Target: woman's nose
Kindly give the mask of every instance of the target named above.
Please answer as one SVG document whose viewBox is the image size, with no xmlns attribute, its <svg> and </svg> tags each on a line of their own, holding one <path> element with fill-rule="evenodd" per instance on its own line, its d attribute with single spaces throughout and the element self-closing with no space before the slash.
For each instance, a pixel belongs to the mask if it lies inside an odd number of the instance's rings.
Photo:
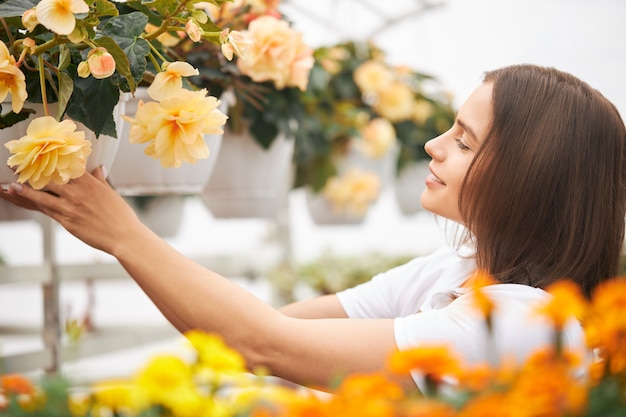
<svg viewBox="0 0 626 417">
<path fill-rule="evenodd" d="M 443 148 L 440 143 L 441 135 L 432 139 L 431 139 L 425 143 L 424 147 L 427 154 L 434 160 L 442 160 L 445 154 Z"/>
</svg>

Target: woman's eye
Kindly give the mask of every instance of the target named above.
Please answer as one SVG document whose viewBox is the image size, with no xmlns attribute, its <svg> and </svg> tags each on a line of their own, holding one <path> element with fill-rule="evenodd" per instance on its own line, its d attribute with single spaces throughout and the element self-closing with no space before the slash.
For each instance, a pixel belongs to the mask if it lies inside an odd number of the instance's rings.
<svg viewBox="0 0 626 417">
<path fill-rule="evenodd" d="M 458 147 L 463 151 L 470 151 L 471 149 L 470 147 L 465 144 L 462 140 L 462 138 L 454 138 L 455 142 L 456 142 Z"/>
</svg>

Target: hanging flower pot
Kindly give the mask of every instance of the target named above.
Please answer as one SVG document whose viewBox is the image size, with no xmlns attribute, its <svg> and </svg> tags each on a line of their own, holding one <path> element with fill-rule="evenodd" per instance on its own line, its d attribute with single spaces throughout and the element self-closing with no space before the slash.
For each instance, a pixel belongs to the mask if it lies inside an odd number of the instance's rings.
<svg viewBox="0 0 626 417">
<path fill-rule="evenodd" d="M 211 175 L 220 151 L 222 140 L 222 134 L 208 134 L 203 137 L 210 151 L 209 157 L 198 161 L 193 164 L 185 163 L 178 167 L 163 167 L 159 161 L 144 154 L 144 147 L 140 144 L 130 144 L 129 139 L 131 124 L 123 119 L 120 139 L 120 149 L 111 169 L 110 178 L 112 184 L 120 194 L 131 196 L 137 195 L 188 194 L 199 194 L 203 186 Z M 146 102 L 151 100 L 147 93 L 147 88 L 141 87 L 136 90 L 134 97 L 127 93 L 125 116 L 135 117 L 140 99 Z"/>
<path fill-rule="evenodd" d="M 131 206 L 141 221 L 145 225 L 158 235 L 165 238 L 175 236 L 178 232 L 182 224 L 185 208 L 185 202 L 186 196 L 178 195 L 158 195 L 156 196 L 126 196 L 125 198 Z"/>
<path fill-rule="evenodd" d="M 26 135 L 29 124 L 37 117 L 44 115 L 43 105 L 38 103 L 26 103 L 25 107 L 31 108 L 35 110 L 35 114 L 27 119 L 9 127 L 0 130 L 0 161 L 4 161 L 0 166 L 0 182 L 5 189 L 9 184 L 17 181 L 18 177 L 6 163 L 11 154 L 4 144 L 9 141 L 19 139 Z M 76 131 L 83 131 L 87 140 L 91 142 L 91 153 L 87 158 L 86 171 L 91 172 L 101 165 L 105 166 L 109 172 L 118 150 L 119 141 L 113 137 L 102 134 L 98 137 L 81 123 L 75 121 L 76 127 Z M 113 116 L 116 124 L 119 138 L 121 114 L 124 110 L 125 101 L 121 100 L 115 108 Z M 50 114 L 56 114 L 57 108 L 56 103 L 50 103 L 49 108 Z M 10 108 L 10 104 L 4 102 L 2 108 Z"/>
<path fill-rule="evenodd" d="M 375 173 L 357 168 L 353 168 L 337 176 L 331 177 L 320 191 L 314 193 L 310 187 L 306 187 L 306 202 L 313 221 L 319 225 L 358 224 L 363 222 L 372 204 L 376 202 L 379 196 L 381 187 L 380 177 Z"/>
<path fill-rule="evenodd" d="M 293 181 L 292 160 L 294 149 L 294 141 L 280 136 L 276 137 L 267 150 L 263 148 L 246 132 L 238 134 L 226 129 L 220 153 L 213 174 L 203 188 L 202 200 L 215 218 L 266 218 L 275 217 L 285 205 Z"/>
<path fill-rule="evenodd" d="M 421 195 L 425 187 L 425 179 L 429 172 L 428 166 L 429 160 L 420 160 L 412 162 L 400 170 L 397 175 L 394 190 L 394 194 L 396 202 L 402 214 L 407 216 L 418 213 L 423 210 L 421 203 Z"/>
</svg>

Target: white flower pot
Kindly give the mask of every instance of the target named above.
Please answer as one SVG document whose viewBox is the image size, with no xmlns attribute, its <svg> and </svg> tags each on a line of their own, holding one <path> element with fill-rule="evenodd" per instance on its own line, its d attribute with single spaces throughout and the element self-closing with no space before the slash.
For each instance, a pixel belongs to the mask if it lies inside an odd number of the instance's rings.
<svg viewBox="0 0 626 417">
<path fill-rule="evenodd" d="M 285 207 L 287 198 L 293 183 L 293 173 L 292 160 L 294 149 L 294 141 L 278 136 L 267 150 L 262 148 L 247 132 L 241 135 L 225 130 L 221 151 L 212 176 L 206 184 L 202 192 L 202 200 L 215 218 L 269 218 L 277 216 L 281 209 Z"/>
<path fill-rule="evenodd" d="M 210 157 L 199 160 L 194 164 L 185 163 L 177 168 L 164 168 L 159 161 L 144 154 L 145 144 L 132 144 L 128 141 L 131 124 L 123 120 L 120 138 L 120 149 L 111 169 L 109 176 L 112 184 L 120 194 L 131 196 L 136 195 L 199 194 L 212 173 L 219 154 L 222 141 L 222 134 L 205 135 L 205 140 L 210 151 Z M 131 117 L 135 116 L 139 100 L 146 102 L 151 100 L 147 93 L 147 88 L 142 87 L 135 90 L 135 96 L 127 95 L 125 115 Z"/>
<path fill-rule="evenodd" d="M 360 225 L 365 219 L 367 212 L 360 215 L 352 213 L 338 212 L 329 200 L 320 194 L 313 193 L 308 187 L 305 192 L 307 206 L 313 222 L 318 225 Z"/>
<path fill-rule="evenodd" d="M 412 215 L 424 210 L 421 204 L 421 195 L 425 188 L 425 180 L 429 172 L 428 165 L 429 161 L 425 160 L 421 160 L 412 163 L 401 170 L 397 175 L 394 190 L 395 200 L 400 210 L 403 215 Z"/>
<path fill-rule="evenodd" d="M 0 200 L 0 222 L 11 221 L 19 221 L 32 220 L 36 219 L 37 212 L 30 210 L 25 209 L 14 205 L 4 200 Z"/>
<path fill-rule="evenodd" d="M 0 129 L 0 161 L 4 161 L 0 165 L 0 182 L 4 189 L 11 183 L 16 181 L 18 177 L 6 164 L 10 154 L 4 143 L 14 139 L 18 139 L 26 135 L 27 128 L 31 121 L 36 117 L 41 117 L 44 113 L 42 104 L 36 103 L 25 103 L 26 107 L 35 109 L 36 114 L 23 121 L 5 129 Z M 86 171 L 91 172 L 101 165 L 105 166 L 109 173 L 117 153 L 120 140 L 106 135 L 100 135 L 97 139 L 95 133 L 89 130 L 81 123 L 75 122 L 77 126 L 77 130 L 81 130 L 85 132 L 85 138 L 92 143 L 92 152 L 87 160 Z M 121 115 L 124 110 L 125 102 L 121 99 L 114 111 L 114 117 L 119 138 L 120 135 L 120 125 Z M 56 115 L 56 103 L 50 103 L 49 110 L 51 115 Z M 10 101 L 3 102 L 3 109 L 10 109 Z"/>
<path fill-rule="evenodd" d="M 183 220 L 185 208 L 185 196 L 177 195 L 161 195 L 157 196 L 127 196 L 126 199 L 129 203 L 143 224 L 145 225 L 158 235 L 165 238 L 175 236 L 180 229 Z M 140 204 L 138 198 L 148 198 Z"/>
</svg>

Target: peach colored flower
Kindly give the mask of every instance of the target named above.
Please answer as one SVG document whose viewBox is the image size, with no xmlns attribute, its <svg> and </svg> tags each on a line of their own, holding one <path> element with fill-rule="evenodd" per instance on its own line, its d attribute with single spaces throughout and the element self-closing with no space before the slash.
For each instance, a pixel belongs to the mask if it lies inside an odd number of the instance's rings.
<svg viewBox="0 0 626 417">
<path fill-rule="evenodd" d="M 370 206 L 379 196 L 381 184 L 380 179 L 376 174 L 369 172 L 356 169 L 351 169 L 342 175 L 329 178 L 321 192 L 324 197 L 329 200 L 336 212 L 360 216 L 365 214 Z"/>
<path fill-rule="evenodd" d="M 164 70 L 158 73 L 147 91 L 151 98 L 159 101 L 176 94 L 182 89 L 182 78 L 199 74 L 199 71 L 187 62 L 176 61 L 168 64 Z"/>
<path fill-rule="evenodd" d="M 413 105 L 412 118 L 415 122 L 419 124 L 423 124 L 433 113 L 433 105 L 427 100 L 422 99 L 420 100 L 416 100 Z"/>
<path fill-rule="evenodd" d="M 12 140 L 4 144 L 12 155 L 7 162 L 9 166 L 17 167 L 18 182 L 23 183 L 28 182 L 34 189 L 40 189 L 46 186 L 51 181 L 57 184 L 63 184 L 84 174 L 86 167 L 87 158 L 91 153 L 91 142 L 85 139 L 85 133 L 81 131 L 76 131 L 76 124 L 70 120 L 64 120 L 58 123 L 52 116 L 45 116 L 34 119 L 27 128 L 27 134 L 18 140 Z"/>
<path fill-rule="evenodd" d="M 185 31 L 189 37 L 193 42 L 199 42 L 203 33 L 203 30 L 199 26 L 195 20 L 191 18 L 187 20 L 185 27 Z"/>
<path fill-rule="evenodd" d="M 242 33 L 239 31 L 231 31 L 227 28 L 220 33 L 220 41 L 222 42 L 221 49 L 223 54 L 229 61 L 232 60 L 234 55 L 236 55 L 244 60 L 248 51 L 253 42 Z"/>
<path fill-rule="evenodd" d="M 87 61 L 90 73 L 97 79 L 101 79 L 110 77 L 115 72 L 116 64 L 112 55 L 108 52 L 106 48 L 98 47 L 89 51 Z"/>
<path fill-rule="evenodd" d="M 162 167 L 179 167 L 184 162 L 194 163 L 199 159 L 208 158 L 209 150 L 204 140 L 204 134 L 216 134 L 223 133 L 222 128 L 228 117 L 218 109 L 220 102 L 217 98 L 207 95 L 207 90 L 193 91 L 181 88 L 178 92 L 160 102 L 140 103 L 134 119 L 125 117 L 132 125 L 129 139 L 130 143 L 149 143 L 143 153 L 161 161 Z"/>
<path fill-rule="evenodd" d="M 12 100 L 12 108 L 13 112 L 18 113 L 22 110 L 23 105 L 28 95 L 26 89 L 25 77 L 22 71 L 17 67 L 15 59 L 10 53 L 6 45 L 2 42 L 0 42 L 0 101 L 3 101 L 10 92 Z"/>
<path fill-rule="evenodd" d="M 27 32 L 32 32 L 36 27 L 39 23 L 39 22 L 36 15 L 36 10 L 35 8 L 31 8 L 23 13 L 22 18 L 21 18 L 23 26 L 29 31 Z"/>
<path fill-rule="evenodd" d="M 393 122 L 410 119 L 413 114 L 414 106 L 414 95 L 408 86 L 399 82 L 393 82 L 384 89 L 377 92 L 377 100 L 373 106 L 374 110 L 381 116 L 387 118 Z"/>
<path fill-rule="evenodd" d="M 370 60 L 365 62 L 355 69 L 353 77 L 355 82 L 361 91 L 365 93 L 372 92 L 378 92 L 382 91 L 390 86 L 393 80 L 393 74 L 384 63 L 374 60 Z"/>
<path fill-rule="evenodd" d="M 250 24 L 248 30 L 242 33 L 253 41 L 244 59 L 237 60 L 237 64 L 241 72 L 257 82 L 272 81 L 277 89 L 293 86 L 305 90 L 308 83 L 308 75 L 314 63 L 313 50 L 304 44 L 301 33 L 296 31 L 289 26 L 288 22 L 266 15 L 253 20 Z"/>
<path fill-rule="evenodd" d="M 80 13 L 89 13 L 89 7 L 84 0 L 41 0 L 36 7 L 36 16 L 39 22 L 48 29 L 60 35 L 68 35 L 74 30 L 76 23 L 76 19 L 74 15 Z"/>
<path fill-rule="evenodd" d="M 386 155 L 396 142 L 396 133 L 394 127 L 387 119 L 381 118 L 374 118 L 364 128 L 361 133 L 362 141 L 357 142 L 360 150 L 367 156 L 375 158 L 380 158 L 385 155 Z"/>
</svg>

